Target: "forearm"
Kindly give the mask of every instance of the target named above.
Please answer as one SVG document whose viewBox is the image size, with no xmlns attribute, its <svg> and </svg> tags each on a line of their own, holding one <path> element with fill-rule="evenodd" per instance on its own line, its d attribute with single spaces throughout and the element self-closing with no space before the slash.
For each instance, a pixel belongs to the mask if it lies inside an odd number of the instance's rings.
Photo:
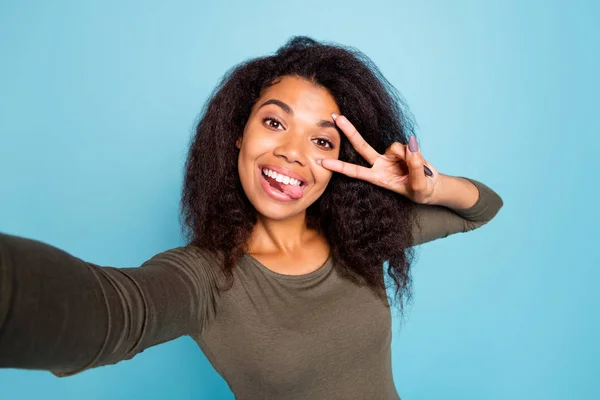
<svg viewBox="0 0 600 400">
<path fill-rule="evenodd" d="M 460 232 L 467 232 L 478 228 L 490 221 L 496 215 L 503 205 L 503 201 L 497 193 L 486 185 L 478 181 L 463 177 L 457 177 L 448 181 L 455 182 L 456 186 L 446 186 L 442 192 L 441 200 L 437 200 L 442 204 L 417 204 L 415 212 L 416 218 L 413 233 L 413 244 L 417 245 Z M 472 194 L 471 185 L 477 194 Z M 462 189 L 467 193 L 459 193 Z"/>
<path fill-rule="evenodd" d="M 190 249 L 176 248 L 157 255 L 148 261 L 140 268 L 123 268 L 101 267 L 81 260 L 59 249 L 41 242 L 0 233 L 0 368 L 46 369 L 60 376 L 68 376 L 88 368 L 115 363 L 132 357 L 146 348 L 197 331 L 201 328 L 198 311 L 211 302 L 207 270 L 197 266 L 200 255 Z M 208 315 L 202 311 L 203 320 Z"/>
<path fill-rule="evenodd" d="M 437 205 L 459 210 L 471 208 L 477 201 L 479 197 L 479 191 L 473 183 L 464 178 L 441 174 L 438 177 L 439 180 L 432 198 L 431 202 L 427 203 L 430 205 Z"/>
<path fill-rule="evenodd" d="M 97 356 L 103 346 L 109 326 L 109 318 L 105 295 L 102 290 L 99 277 L 85 263 L 55 248 L 36 241 L 0 234 L 0 367 L 53 370 L 60 373 L 83 368 Z"/>
</svg>

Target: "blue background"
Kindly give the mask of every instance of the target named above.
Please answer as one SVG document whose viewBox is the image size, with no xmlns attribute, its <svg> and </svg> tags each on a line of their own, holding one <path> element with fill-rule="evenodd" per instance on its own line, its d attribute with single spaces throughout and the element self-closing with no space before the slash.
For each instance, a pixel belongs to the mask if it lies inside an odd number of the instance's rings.
<svg viewBox="0 0 600 400">
<path fill-rule="evenodd" d="M 184 159 L 190 136 L 202 105 L 225 71 L 243 60 L 273 52 L 291 36 L 300 33 L 353 46 L 365 52 L 404 95 L 419 124 L 418 136 L 424 156 L 441 172 L 479 179 L 500 193 L 506 204 L 494 221 L 478 230 L 423 245 L 414 270 L 415 300 L 403 323 L 394 316 L 393 363 L 395 381 L 402 399 L 600 399 L 598 357 L 599 304 L 597 235 L 600 132 L 598 118 L 600 7 L 595 1 L 345 1 L 260 2 L 226 1 L 210 4 L 200 1 L 0 1 L 0 231 L 43 240 L 96 264 L 134 267 L 158 252 L 183 244 L 178 221 L 178 205 Z M 85 372 L 72 378 L 57 379 L 47 372 L 0 370 L 1 399 L 129 399 L 133 398 L 232 399 L 231 391 L 190 338 L 181 338 L 145 351 L 130 361 Z"/>
</svg>

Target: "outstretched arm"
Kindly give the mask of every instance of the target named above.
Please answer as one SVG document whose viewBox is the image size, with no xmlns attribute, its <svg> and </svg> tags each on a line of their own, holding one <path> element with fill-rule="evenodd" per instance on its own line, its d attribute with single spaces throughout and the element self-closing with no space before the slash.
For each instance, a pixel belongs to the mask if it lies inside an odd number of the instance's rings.
<svg viewBox="0 0 600 400">
<path fill-rule="evenodd" d="M 102 267 L 83 261 L 61 250 L 41 242 L 0 233 L 0 367 L 47 370 L 60 377 L 72 375 L 89 368 L 115 363 L 132 357 L 147 348 L 201 330 L 214 312 L 212 308 L 214 292 L 214 261 L 198 248 L 181 247 L 156 255 L 138 268 L 124 268 Z"/>
</svg>

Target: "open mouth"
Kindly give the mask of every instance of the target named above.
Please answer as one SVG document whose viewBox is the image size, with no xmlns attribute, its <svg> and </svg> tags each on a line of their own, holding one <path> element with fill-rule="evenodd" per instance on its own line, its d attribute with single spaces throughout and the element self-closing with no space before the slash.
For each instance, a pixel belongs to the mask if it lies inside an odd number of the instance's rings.
<svg viewBox="0 0 600 400">
<path fill-rule="evenodd" d="M 260 167 L 261 180 L 261 184 L 265 190 L 269 195 L 277 200 L 284 201 L 288 201 L 297 200 L 303 197 L 303 193 L 307 185 L 302 181 L 277 173 L 267 168 Z"/>
</svg>

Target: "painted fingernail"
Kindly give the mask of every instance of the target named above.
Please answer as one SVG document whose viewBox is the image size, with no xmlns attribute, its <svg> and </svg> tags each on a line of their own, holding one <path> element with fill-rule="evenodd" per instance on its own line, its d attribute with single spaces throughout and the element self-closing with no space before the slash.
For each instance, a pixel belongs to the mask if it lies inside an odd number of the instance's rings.
<svg viewBox="0 0 600 400">
<path fill-rule="evenodd" d="M 432 177 L 433 175 L 433 173 L 430 168 L 429 168 L 425 165 L 424 164 L 424 169 L 425 175 Z"/>
<path fill-rule="evenodd" d="M 322 160 L 321 159 L 317 159 L 316 162 L 317 164 L 322 165 Z"/>
<path fill-rule="evenodd" d="M 335 113 L 331 113 L 333 114 L 331 115 L 333 120 L 335 121 L 339 115 Z"/>
<path fill-rule="evenodd" d="M 419 149 L 417 141 L 415 136 L 411 136 L 409 139 L 408 147 L 411 152 L 418 152 Z"/>
</svg>

